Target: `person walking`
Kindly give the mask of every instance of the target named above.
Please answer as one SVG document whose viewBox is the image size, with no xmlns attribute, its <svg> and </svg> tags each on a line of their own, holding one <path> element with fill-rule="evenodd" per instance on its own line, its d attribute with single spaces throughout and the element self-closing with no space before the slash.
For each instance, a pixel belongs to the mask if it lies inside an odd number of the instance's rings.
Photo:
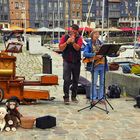
<svg viewBox="0 0 140 140">
<path fill-rule="evenodd" d="M 87 69 L 91 72 L 92 76 L 92 83 L 91 90 L 90 99 L 93 105 L 94 104 L 96 103 L 96 99 L 98 99 L 98 100 L 102 98 L 103 98 L 104 92 L 104 73 L 105 61 L 103 56 L 97 54 L 99 50 L 102 45 L 102 43 L 99 39 L 100 34 L 99 33 L 98 31 L 92 31 L 90 35 L 90 40 L 87 44 L 84 50 L 83 55 L 83 56 L 90 61 L 87 62 L 89 62 L 87 66 L 89 67 Z M 98 76 L 99 78 L 99 91 L 97 94 L 97 86 Z M 104 103 L 104 100 L 100 101 L 103 103 Z"/>
<path fill-rule="evenodd" d="M 71 83 L 72 85 L 72 92 L 71 99 L 72 101 L 77 103 L 78 101 L 76 97 L 77 93 L 78 82 L 80 73 L 81 61 L 81 54 L 82 38 L 79 34 L 79 26 L 75 24 L 73 24 L 69 33 L 65 35 L 62 36 L 60 40 L 59 47 L 59 48 L 62 52 L 63 62 L 63 78 L 64 82 L 63 87 L 64 96 L 63 96 L 65 105 L 70 103 L 69 96 L 69 90 Z"/>
</svg>

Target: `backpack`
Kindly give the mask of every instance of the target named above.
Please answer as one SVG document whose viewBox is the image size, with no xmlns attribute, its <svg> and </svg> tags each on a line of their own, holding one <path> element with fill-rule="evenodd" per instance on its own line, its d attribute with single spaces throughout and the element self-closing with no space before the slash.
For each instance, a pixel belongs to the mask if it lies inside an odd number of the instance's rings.
<svg viewBox="0 0 140 140">
<path fill-rule="evenodd" d="M 131 73 L 131 69 L 129 65 L 123 65 L 122 68 L 123 73 Z"/>
<path fill-rule="evenodd" d="M 121 90 L 119 86 L 114 84 L 115 85 L 111 85 L 108 87 L 108 91 L 107 96 L 110 98 L 120 98 Z"/>
<path fill-rule="evenodd" d="M 139 95 L 137 96 L 136 96 L 135 100 L 136 98 L 136 104 L 133 106 L 136 107 L 140 108 L 140 95 Z"/>
</svg>

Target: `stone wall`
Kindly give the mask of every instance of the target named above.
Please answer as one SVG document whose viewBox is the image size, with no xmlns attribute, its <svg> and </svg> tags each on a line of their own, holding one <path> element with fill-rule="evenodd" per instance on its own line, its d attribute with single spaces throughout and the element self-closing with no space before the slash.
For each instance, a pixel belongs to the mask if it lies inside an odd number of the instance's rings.
<svg viewBox="0 0 140 140">
<path fill-rule="evenodd" d="M 135 96 L 139 94 L 140 90 L 140 76 L 137 76 L 133 74 L 124 74 L 120 72 L 113 71 L 111 72 L 107 72 L 106 75 L 106 79 L 105 84 L 106 82 L 106 87 L 108 87 L 110 85 L 114 84 L 118 84 L 121 88 L 122 89 L 122 93 L 124 92 L 123 89 L 125 88 L 127 94 L 130 95 Z"/>
</svg>

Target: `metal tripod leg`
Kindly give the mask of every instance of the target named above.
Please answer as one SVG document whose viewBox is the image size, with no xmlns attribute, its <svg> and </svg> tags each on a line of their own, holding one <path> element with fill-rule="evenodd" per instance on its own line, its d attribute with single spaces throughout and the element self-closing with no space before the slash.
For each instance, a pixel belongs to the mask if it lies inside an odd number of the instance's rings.
<svg viewBox="0 0 140 140">
<path fill-rule="evenodd" d="M 114 109 L 107 99 L 105 93 L 105 70 L 106 72 L 105 67 L 107 63 L 106 55 L 105 57 L 104 55 L 105 60 L 104 73 L 104 96 L 100 99 L 94 104 L 90 104 L 90 105 L 79 110 L 77 111 L 79 112 L 87 108 L 93 109 L 91 108 L 95 107 L 104 111 L 108 114 L 109 112 L 107 108 L 106 101 L 108 103 L 108 104 L 112 109 L 113 111 Z M 101 100 L 105 100 L 106 102 L 105 103 L 105 109 L 104 109 L 100 107 L 96 106 L 96 104 L 98 104 Z M 93 80 L 92 83 L 93 85 Z M 92 96 L 93 96 L 93 95 L 92 94 Z"/>
</svg>

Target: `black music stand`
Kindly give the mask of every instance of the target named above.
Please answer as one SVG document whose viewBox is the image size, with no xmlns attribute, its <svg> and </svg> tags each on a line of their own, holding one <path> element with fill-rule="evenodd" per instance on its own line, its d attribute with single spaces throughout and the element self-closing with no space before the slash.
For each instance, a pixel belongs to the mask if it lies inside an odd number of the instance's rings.
<svg viewBox="0 0 140 140">
<path fill-rule="evenodd" d="M 104 94 L 102 98 L 98 100 L 95 104 L 90 103 L 90 105 L 79 110 L 77 111 L 79 112 L 87 108 L 93 109 L 91 108 L 95 107 L 104 111 L 108 114 L 109 112 L 107 109 L 106 102 L 107 102 L 112 109 L 112 110 L 114 109 L 107 99 L 106 97 L 105 88 L 105 76 L 107 63 L 107 59 L 106 56 L 113 57 L 114 57 L 118 56 L 117 52 L 118 52 L 121 46 L 121 44 L 104 44 L 100 49 L 97 55 L 101 55 L 103 56 L 105 60 L 104 73 Z M 104 109 L 100 107 L 96 106 L 101 100 L 104 100 L 105 102 L 105 107 L 106 109 Z M 92 65 L 93 69 L 95 68 L 93 66 L 95 65 Z M 92 82 L 92 86 L 93 86 L 93 80 Z M 92 87 L 90 88 L 94 89 Z M 93 95 L 93 92 L 92 93 Z"/>
</svg>

